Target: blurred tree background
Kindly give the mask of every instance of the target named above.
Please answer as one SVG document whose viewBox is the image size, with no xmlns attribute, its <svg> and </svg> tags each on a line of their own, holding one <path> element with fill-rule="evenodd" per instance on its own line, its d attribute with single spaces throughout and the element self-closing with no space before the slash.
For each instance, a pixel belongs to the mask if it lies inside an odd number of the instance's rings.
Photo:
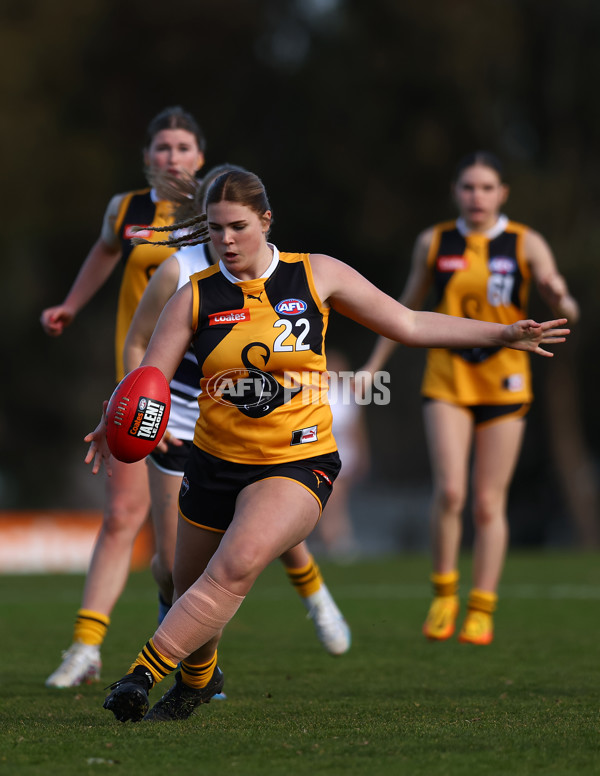
<svg viewBox="0 0 600 776">
<path fill-rule="evenodd" d="M 155 0 L 4 0 L 0 12 L 3 107 L 0 124 L 4 174 L 3 266 L 6 283 L 1 310 L 4 375 L 0 427 L 0 508 L 93 508 L 102 504 L 102 485 L 85 468 L 83 435 L 97 424 L 102 400 L 113 390 L 113 325 L 119 277 L 115 275 L 61 338 L 47 339 L 38 322 L 42 308 L 61 302 L 99 230 L 105 206 L 112 194 L 144 185 L 141 154 L 147 122 L 163 107 L 179 103 L 198 117 L 208 137 L 207 167 L 229 160 L 253 170 L 264 179 L 274 210 L 273 241 L 287 250 L 326 252 L 349 262 L 394 296 L 401 290 L 416 234 L 431 223 L 453 216 L 448 184 L 457 158 L 480 147 L 495 151 L 505 162 L 512 191 L 506 213 L 540 231 L 548 239 L 582 309 L 582 322 L 555 360 L 533 359 L 536 397 L 511 498 L 511 530 L 515 543 L 598 545 L 597 469 L 600 450 L 596 339 L 600 318 L 597 300 L 600 277 L 599 172 L 600 5 L 594 0 L 176 0 L 163 4 Z M 398 349 L 391 363 L 392 403 L 367 409 L 373 456 L 370 488 L 429 486 L 429 471 L 421 421 L 419 387 L 424 353 Z M 372 348 L 375 336 L 338 316 L 331 323 L 331 343 L 343 349 L 358 369 Z M 531 315 L 548 317 L 534 297 Z"/>
</svg>

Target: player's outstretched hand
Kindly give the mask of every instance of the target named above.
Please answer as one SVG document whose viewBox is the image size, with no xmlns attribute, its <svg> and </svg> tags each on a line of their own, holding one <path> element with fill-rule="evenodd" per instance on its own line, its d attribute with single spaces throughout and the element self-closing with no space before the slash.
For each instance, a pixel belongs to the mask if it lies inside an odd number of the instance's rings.
<svg viewBox="0 0 600 776">
<path fill-rule="evenodd" d="M 106 409 L 108 405 L 108 401 L 104 401 L 101 421 L 93 432 L 88 433 L 84 438 L 84 441 L 91 443 L 84 462 L 89 465 L 93 461 L 92 473 L 97 474 L 100 470 L 103 461 L 108 476 L 112 476 L 112 469 L 110 461 L 111 453 L 106 438 Z"/>
<path fill-rule="evenodd" d="M 532 320 L 522 320 L 505 327 L 503 336 L 506 346 L 514 349 L 530 351 L 548 357 L 553 357 L 553 353 L 543 348 L 542 345 L 561 343 L 565 341 L 566 337 L 571 331 L 567 328 L 562 328 L 567 322 L 566 317 L 539 323 Z"/>
</svg>

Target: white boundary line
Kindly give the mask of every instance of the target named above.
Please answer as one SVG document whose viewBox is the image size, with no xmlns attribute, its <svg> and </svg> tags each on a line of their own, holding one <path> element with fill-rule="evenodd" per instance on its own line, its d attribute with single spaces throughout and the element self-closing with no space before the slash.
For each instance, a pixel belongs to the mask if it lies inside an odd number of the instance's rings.
<svg viewBox="0 0 600 776">
<path fill-rule="evenodd" d="M 600 585 L 569 583 L 554 583 L 549 585 L 539 584 L 509 584 L 501 585 L 499 591 L 499 599 L 558 600 L 600 600 Z M 331 585 L 330 591 L 336 600 L 388 600 L 429 599 L 432 594 L 431 586 L 427 584 L 368 584 L 357 586 L 341 585 Z M 288 598 L 288 590 L 283 585 L 283 589 L 276 587 L 262 590 L 258 589 L 252 590 L 248 597 L 264 600 L 282 600 Z"/>
</svg>

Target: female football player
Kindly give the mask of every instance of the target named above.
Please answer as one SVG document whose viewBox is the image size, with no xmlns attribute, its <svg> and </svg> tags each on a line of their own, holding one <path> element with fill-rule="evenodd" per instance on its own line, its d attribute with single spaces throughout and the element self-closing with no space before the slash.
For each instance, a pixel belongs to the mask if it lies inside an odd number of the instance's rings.
<svg viewBox="0 0 600 776">
<path fill-rule="evenodd" d="M 497 345 L 477 348 L 448 347 L 429 350 L 422 389 L 424 419 L 434 481 L 431 519 L 433 540 L 433 599 L 422 630 L 431 641 L 451 638 L 459 610 L 458 585 L 458 561 L 471 455 L 473 450 L 472 489 L 474 529 L 473 578 L 466 615 L 458 641 L 486 646 L 493 640 L 493 614 L 508 542 L 507 502 L 509 488 L 522 444 L 526 414 L 533 400 L 528 353 Z M 531 279 L 554 315 L 575 324 L 580 312 L 556 266 L 550 247 L 540 234 L 500 213 L 509 193 L 498 158 L 486 151 L 465 156 L 458 164 L 452 187 L 459 218 L 430 227 L 417 237 L 409 276 L 399 301 L 411 308 L 420 309 L 431 287 L 435 289 L 435 311 L 459 317 L 508 324 L 525 317 Z M 381 337 L 365 369 L 374 372 L 381 368 L 396 344 Z"/>
<path fill-rule="evenodd" d="M 46 680 L 46 686 L 61 688 L 77 686 L 82 682 L 99 678 L 101 665 L 100 648 L 109 626 L 111 613 L 126 583 L 134 541 L 148 516 L 150 497 L 146 462 L 126 464 L 114 461 L 113 476 L 105 479 L 105 501 L 102 526 L 93 550 L 80 608 L 77 613 L 71 647 L 64 652 L 61 664 Z M 45 309 L 41 315 L 41 325 L 49 336 L 60 336 L 121 263 L 123 268 L 117 311 L 115 349 L 117 381 L 124 376 L 122 353 L 125 337 L 137 305 L 152 273 L 175 249 L 169 246 L 131 245 L 132 226 L 144 226 L 148 230 L 142 233 L 152 237 L 154 227 L 173 223 L 173 204 L 155 186 L 115 195 L 108 204 L 100 234 L 82 265 L 69 292 L 61 304 Z M 153 118 L 148 127 L 143 156 L 148 178 L 163 170 L 175 177 L 194 175 L 204 164 L 205 137 L 195 118 L 180 107 L 168 107 Z"/>
<path fill-rule="evenodd" d="M 171 383 L 171 410 L 166 434 L 159 446 L 147 459 L 152 506 L 151 512 L 156 548 L 151 565 L 160 593 L 160 622 L 170 607 L 173 596 L 173 566 L 178 518 L 177 499 L 186 461 L 192 445 L 198 413 L 198 398 L 201 374 L 192 348 L 186 353 Z M 168 300 L 186 283 L 191 275 L 217 263 L 219 258 L 212 244 L 208 242 L 182 248 L 163 262 L 152 277 L 137 308 L 125 341 L 124 358 L 126 373 L 135 369 L 142 360 L 159 317 Z M 302 543 L 282 554 L 281 559 L 289 579 L 298 593 L 313 623 L 318 639 L 329 653 L 335 656 L 348 652 L 351 642 L 350 629 L 324 582 L 320 570 L 306 544 Z M 223 172 L 242 168 L 225 164 L 214 168 L 205 174 L 201 182 L 191 178 L 184 181 L 169 182 L 171 199 L 178 204 L 176 216 L 179 223 L 204 211 L 204 200 L 208 186 Z M 168 181 L 161 181 L 165 188 Z"/>
</svg>

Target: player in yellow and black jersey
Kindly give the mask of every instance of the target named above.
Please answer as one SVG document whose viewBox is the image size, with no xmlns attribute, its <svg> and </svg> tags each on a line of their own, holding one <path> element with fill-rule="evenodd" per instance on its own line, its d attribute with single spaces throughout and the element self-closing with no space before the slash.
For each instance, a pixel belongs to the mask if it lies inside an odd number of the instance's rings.
<svg viewBox="0 0 600 776">
<path fill-rule="evenodd" d="M 337 450 L 331 431 L 331 414 L 327 403 L 305 401 L 312 392 L 315 398 L 326 383 L 326 362 L 324 344 L 329 312 L 316 295 L 308 254 L 281 253 L 273 245 L 273 261 L 262 278 L 239 282 L 224 268 L 214 267 L 191 279 L 194 303 L 196 328 L 194 347 L 202 372 L 199 421 L 194 442 L 208 453 L 240 463 L 270 463 L 304 458 L 308 447 L 315 456 Z M 225 380 L 232 369 L 248 375 L 246 392 L 228 397 L 224 392 L 221 402 L 214 401 L 217 376 Z M 262 387 L 263 399 L 254 395 L 257 382 Z M 221 429 L 217 438 L 209 430 L 215 427 Z M 237 406 L 237 412 L 231 412 L 231 405 Z"/>
<path fill-rule="evenodd" d="M 134 234 L 138 236 L 142 234 L 152 239 L 153 228 L 167 226 L 173 222 L 173 205 L 169 200 L 161 199 L 155 188 L 147 188 L 114 197 L 109 204 L 104 220 L 102 238 L 107 245 L 114 245 L 119 250 L 123 273 L 119 295 L 116 321 L 115 350 L 117 381 L 124 377 L 123 354 L 124 342 L 133 316 L 146 287 L 154 271 L 175 250 L 168 246 L 135 245 L 130 241 Z M 133 232 L 133 227 L 142 228 L 142 231 Z"/>
<path fill-rule="evenodd" d="M 112 610 L 127 580 L 133 543 L 149 512 L 150 498 L 146 462 L 126 464 L 115 461 L 113 476 L 106 479 L 106 494 L 102 528 L 95 545 L 83 595 L 82 605 L 77 614 L 72 645 L 65 653 L 61 665 L 45 682 L 49 687 L 73 687 L 87 679 L 100 677 L 100 648 L 108 627 Z M 117 195 L 111 199 L 105 214 L 100 235 L 92 247 L 63 303 L 46 309 L 41 314 L 41 324 L 49 336 L 59 336 L 103 285 L 120 263 L 123 271 L 117 311 L 115 350 L 117 380 L 124 375 L 122 351 L 126 334 L 136 308 L 155 268 L 175 250 L 169 247 L 131 246 L 132 227 L 148 227 L 140 233 L 152 238 L 152 228 L 173 223 L 173 204 L 153 187 Z M 171 107 L 159 113 L 149 124 L 143 158 L 150 179 L 161 170 L 175 177 L 194 174 L 203 166 L 205 142 L 203 133 L 195 119 L 180 107 Z"/>
<path fill-rule="evenodd" d="M 483 645 L 491 643 L 497 591 L 508 542 L 506 508 L 509 486 L 518 458 L 525 426 L 524 417 L 533 398 L 528 353 L 497 346 L 490 348 L 441 348 L 429 350 L 422 388 L 427 439 L 434 477 L 434 496 L 432 512 L 434 598 L 422 630 L 429 639 L 444 640 L 453 635 L 459 606 L 457 565 L 462 531 L 462 513 L 466 498 L 471 445 L 474 451 L 473 494 L 475 533 L 473 584 L 469 598 L 467 615 L 459 635 L 459 641 Z M 579 316 L 578 308 L 557 268 L 551 251 L 545 240 L 533 230 L 510 220 L 500 211 L 508 196 L 499 161 L 491 154 L 480 151 L 460 161 L 452 188 L 460 218 L 428 228 L 416 241 L 410 274 L 400 300 L 409 307 L 420 308 L 431 288 L 434 293 L 434 310 L 454 316 L 507 324 L 524 318 L 532 279 L 553 313 L 575 323 Z M 380 369 L 396 344 L 382 339 L 378 343 L 366 367 L 370 372 Z"/>
<path fill-rule="evenodd" d="M 200 389 L 200 373 L 195 355 L 190 348 L 171 383 L 171 409 L 165 437 L 159 446 L 147 459 L 152 502 L 151 514 L 156 550 L 150 566 L 160 591 L 159 624 L 174 600 L 172 573 L 178 521 L 178 495 L 189 451 L 192 446 L 198 414 L 198 396 Z M 162 263 L 152 277 L 137 308 L 126 338 L 124 356 L 126 372 L 136 368 L 143 358 L 160 314 L 170 297 L 193 276 L 200 282 L 201 273 L 219 260 L 211 242 L 182 248 Z M 320 642 L 329 654 L 337 656 L 347 652 L 351 644 L 351 631 L 329 590 L 306 542 L 302 542 L 283 553 L 280 558 L 289 579 L 308 613 Z M 268 290 L 244 288 L 240 304 L 248 308 L 239 313 L 215 314 L 210 306 L 212 280 L 208 282 L 209 287 L 202 285 L 203 315 L 211 327 L 219 317 L 218 327 L 224 338 L 235 322 L 248 317 L 255 324 L 263 308 L 267 309 L 266 298 L 275 290 L 270 280 Z M 201 182 L 191 179 L 170 193 L 180 206 L 176 210 L 177 219 L 184 220 L 203 212 L 205 191 L 218 176 L 227 171 L 242 169 L 225 163 L 205 172 Z M 297 320 L 302 333 L 306 327 L 306 316 L 298 299 L 284 304 L 280 315 L 291 321 Z M 221 299 L 233 286 L 228 282 L 217 296 Z M 324 368 L 324 357 L 320 356 L 318 364 L 310 366 Z M 235 305 L 239 301 L 236 294 L 228 305 Z M 263 354 L 267 345 L 261 345 L 258 355 Z M 298 287 L 298 294 L 303 293 L 304 288 Z M 314 316 L 314 303 L 310 311 Z"/>
<path fill-rule="evenodd" d="M 487 233 L 471 232 L 463 220 L 441 224 L 433 228 L 427 259 L 427 269 L 432 281 L 436 298 L 435 310 L 451 315 L 475 318 L 502 323 L 510 323 L 526 316 L 531 276 L 531 271 L 525 252 L 527 228 L 500 215 L 494 225 Z M 437 349 L 428 351 L 423 394 L 429 398 L 454 402 L 464 406 L 529 404 L 532 400 L 529 359 L 526 353 L 502 348 L 494 350 L 476 349 L 455 351 Z"/>
<path fill-rule="evenodd" d="M 202 374 L 201 414 L 181 488 L 174 579 L 177 601 L 124 677 L 113 684 L 104 705 L 121 721 L 185 719 L 223 687 L 224 677 L 216 662 L 220 635 L 265 567 L 312 532 L 330 493 L 340 465 L 331 429 L 331 413 L 324 390 L 316 397 L 325 369 L 326 322 L 330 307 L 391 339 L 413 346 L 459 348 L 508 346 L 549 355 L 542 345 L 565 340 L 561 320 L 543 322 L 521 321 L 509 326 L 410 310 L 380 291 L 349 266 L 323 254 L 280 253 L 267 239 L 272 213 L 262 182 L 250 172 L 227 172 L 210 186 L 206 201 L 207 232 L 219 258 L 219 266 L 196 275 L 173 296 L 164 309 L 141 364 L 159 367 L 169 381 L 192 342 Z M 105 419 L 85 438 L 91 443 L 86 459 L 97 473 L 103 460 L 110 468 Z M 148 712 L 150 688 L 180 665 L 173 687 Z"/>
</svg>

